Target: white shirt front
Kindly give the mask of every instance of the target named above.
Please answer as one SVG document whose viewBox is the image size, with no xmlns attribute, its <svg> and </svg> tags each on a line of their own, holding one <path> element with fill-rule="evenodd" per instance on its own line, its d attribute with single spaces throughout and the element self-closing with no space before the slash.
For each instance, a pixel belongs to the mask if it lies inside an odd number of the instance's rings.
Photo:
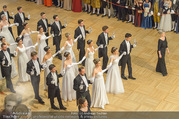
<svg viewBox="0 0 179 119">
<path fill-rule="evenodd" d="M 4 15 L 5 14 L 7 20 L 8 20 L 8 16 L 7 11 L 4 11 Z"/>
<path fill-rule="evenodd" d="M 127 47 L 127 54 L 131 53 L 130 52 L 130 42 L 126 40 L 125 40 Z"/>
<path fill-rule="evenodd" d="M 37 60 L 33 60 L 33 63 L 35 67 L 37 74 L 36 73 L 37 76 L 40 75 L 40 71 L 39 64 Z"/>
<path fill-rule="evenodd" d="M 108 43 L 107 39 L 108 41 L 107 33 L 104 32 L 104 33 L 106 44 L 105 48 L 106 47 Z"/>
<path fill-rule="evenodd" d="M 53 80 L 56 82 L 54 83 L 56 87 L 57 85 L 57 77 L 56 72 L 51 72 L 52 74 Z"/>
<path fill-rule="evenodd" d="M 83 27 L 79 26 L 83 37 L 83 40 L 85 40 L 85 31 L 83 26 L 81 26 Z"/>
<path fill-rule="evenodd" d="M 3 52 L 5 55 L 8 61 L 8 66 L 12 65 L 11 64 L 10 56 L 8 52 L 7 51 L 3 51 Z"/>
<path fill-rule="evenodd" d="M 48 31 L 48 27 L 47 24 L 46 19 L 42 19 L 43 22 L 46 28 L 46 31 Z"/>
<path fill-rule="evenodd" d="M 22 21 L 23 24 L 24 22 L 24 17 L 22 13 L 19 13 L 20 17 Z"/>
<path fill-rule="evenodd" d="M 89 86 L 87 80 L 85 76 L 80 75 L 84 82 L 86 86 L 86 91 L 87 91 Z"/>
</svg>

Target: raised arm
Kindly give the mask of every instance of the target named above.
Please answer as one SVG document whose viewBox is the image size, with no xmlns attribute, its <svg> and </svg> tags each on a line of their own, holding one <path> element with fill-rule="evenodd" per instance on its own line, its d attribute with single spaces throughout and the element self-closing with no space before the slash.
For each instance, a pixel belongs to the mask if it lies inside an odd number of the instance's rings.
<svg viewBox="0 0 179 119">
<path fill-rule="evenodd" d="M 123 56 L 124 55 L 126 55 L 126 52 L 124 52 L 116 59 L 115 59 L 118 63 L 119 61 Z"/>
</svg>

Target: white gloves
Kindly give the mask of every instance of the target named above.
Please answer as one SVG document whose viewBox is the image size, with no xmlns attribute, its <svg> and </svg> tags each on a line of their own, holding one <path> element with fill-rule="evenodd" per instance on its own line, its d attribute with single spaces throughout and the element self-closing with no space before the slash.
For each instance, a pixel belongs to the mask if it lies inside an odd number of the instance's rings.
<svg viewBox="0 0 179 119">
<path fill-rule="evenodd" d="M 39 31 L 31 31 L 31 33 L 39 33 Z"/>
<path fill-rule="evenodd" d="M 132 10 L 135 10 L 134 6 L 133 8 L 132 6 Z"/>
<path fill-rule="evenodd" d="M 174 10 L 171 10 L 171 14 L 174 14 L 175 13 Z"/>
<path fill-rule="evenodd" d="M 28 19 L 30 19 L 30 15 L 28 15 Z"/>
<path fill-rule="evenodd" d="M 159 11 L 157 15 L 160 16 L 160 15 Z"/>
<path fill-rule="evenodd" d="M 115 37 L 114 33 L 111 38 L 114 39 Z"/>
<path fill-rule="evenodd" d="M 35 43 L 37 44 L 33 45 L 36 47 L 38 44 L 38 42 Z"/>
<path fill-rule="evenodd" d="M 80 85 L 79 88 L 81 91 L 83 89 L 83 85 Z"/>
<path fill-rule="evenodd" d="M 57 52 L 60 53 L 64 50 L 64 48 L 63 46 L 60 50 L 60 51 Z"/>
<path fill-rule="evenodd" d="M 15 50 L 14 52 L 14 56 L 16 57 L 17 56 L 17 52 Z"/>
<path fill-rule="evenodd" d="M 128 6 L 125 6 L 125 8 L 128 8 Z"/>
<path fill-rule="evenodd" d="M 90 80 L 90 82 L 92 82 L 93 83 L 95 78 L 93 76 Z"/>
<path fill-rule="evenodd" d="M 67 24 L 64 24 L 64 27 L 67 27 Z"/>
<path fill-rule="evenodd" d="M 133 44 L 133 47 L 136 47 L 136 44 Z"/>
<path fill-rule="evenodd" d="M 19 43 L 11 43 L 10 46 L 17 45 Z"/>
<path fill-rule="evenodd" d="M 75 42 L 77 42 L 77 40 L 82 38 L 82 37 L 81 33 L 74 41 Z"/>
<path fill-rule="evenodd" d="M 19 23 L 13 23 L 17 26 L 19 26 Z"/>
<path fill-rule="evenodd" d="M 153 15 L 153 11 L 151 11 L 150 14 Z"/>
<path fill-rule="evenodd" d="M 107 67 L 108 70 L 112 65 L 112 63 L 110 63 Z"/>
<path fill-rule="evenodd" d="M 126 55 L 126 52 L 123 52 L 123 55 Z"/>
<path fill-rule="evenodd" d="M 53 80 L 52 79 L 51 84 L 55 84 L 55 81 Z"/>
<path fill-rule="evenodd" d="M 34 70 L 32 70 L 31 73 L 31 75 L 34 75 Z"/>
<path fill-rule="evenodd" d="M 99 48 L 103 48 L 103 45 L 100 45 Z"/>
<path fill-rule="evenodd" d="M 14 14 L 15 13 L 11 12 L 13 18 L 14 20 Z"/>
<path fill-rule="evenodd" d="M 53 24 L 53 20 L 51 19 L 50 18 L 51 24 L 50 22 L 51 26 Z"/>
<path fill-rule="evenodd" d="M 54 34 L 51 34 L 52 37 L 54 37 Z"/>
<path fill-rule="evenodd" d="M 89 33 L 93 32 L 92 31 L 91 26 L 90 29 L 88 32 Z"/>
</svg>

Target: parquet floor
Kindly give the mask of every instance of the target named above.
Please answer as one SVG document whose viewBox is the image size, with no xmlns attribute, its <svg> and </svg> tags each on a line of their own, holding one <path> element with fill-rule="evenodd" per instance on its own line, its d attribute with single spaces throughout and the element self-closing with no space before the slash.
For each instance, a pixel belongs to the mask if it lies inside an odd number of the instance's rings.
<svg viewBox="0 0 179 119">
<path fill-rule="evenodd" d="M 97 108 L 92 108 L 93 111 L 179 111 L 179 46 L 179 35 L 172 32 L 166 33 L 170 51 L 170 55 L 166 54 L 166 63 L 168 72 L 168 76 L 164 77 L 160 74 L 155 72 L 155 69 L 157 61 L 157 43 L 160 36 L 156 30 L 148 29 L 138 28 L 126 23 L 118 22 L 117 19 L 111 18 L 111 19 L 94 16 L 89 15 L 85 13 L 75 13 L 71 11 L 66 11 L 62 9 L 54 7 L 46 7 L 42 5 L 38 5 L 32 2 L 27 2 L 24 0 L 0 0 L 0 9 L 5 3 L 8 7 L 8 10 L 14 12 L 14 15 L 18 11 L 15 9 L 19 6 L 22 6 L 25 13 L 29 12 L 31 16 L 30 22 L 28 21 L 29 25 L 32 30 L 36 30 L 36 26 L 37 22 L 40 18 L 40 12 L 44 11 L 46 14 L 50 22 L 50 20 L 54 14 L 58 14 L 60 19 L 62 23 L 66 20 L 68 24 L 67 28 L 63 29 L 62 36 L 62 45 L 66 40 L 64 34 L 68 31 L 73 37 L 75 28 L 78 26 L 77 21 L 79 19 L 83 19 L 87 29 L 92 26 L 92 34 L 87 35 L 87 39 L 92 39 L 95 43 L 98 36 L 102 31 L 101 29 L 103 25 L 109 25 L 109 35 L 112 35 L 114 31 L 116 34 L 116 38 L 110 42 L 109 49 L 114 46 L 119 47 L 124 38 L 125 33 L 129 32 L 133 35 L 133 39 L 137 39 L 137 47 L 132 50 L 131 58 L 132 57 L 133 76 L 137 78 L 137 80 L 123 80 L 124 87 L 125 89 L 125 93 L 116 95 L 111 94 L 107 94 L 110 104 L 105 106 L 105 110 Z M 12 79 L 14 86 L 16 91 L 23 96 L 23 103 L 30 107 L 34 111 L 50 111 L 50 102 L 47 98 L 47 92 L 43 90 L 44 76 L 44 70 L 41 72 L 40 93 L 45 102 L 45 105 L 39 105 L 35 99 L 34 101 L 34 95 L 32 87 L 30 82 L 22 83 L 16 85 L 18 77 Z M 71 101 L 73 102 L 63 103 L 67 107 L 67 111 L 77 111 L 76 101 Z M 54 57 L 54 64 L 56 64 L 58 71 L 60 71 L 61 61 Z M 0 109 L 3 109 L 3 103 L 5 95 L 0 95 Z M 52 44 L 52 37 L 49 41 L 50 46 L 53 52 L 55 52 L 55 48 Z M 78 61 L 78 50 L 76 50 L 76 43 L 73 48 Z M 36 34 L 32 34 L 31 36 L 34 44 L 36 41 Z M 13 28 L 14 35 L 17 36 L 15 25 Z M 108 56 L 111 56 L 110 50 L 108 50 Z M 5 93 L 10 95 L 10 92 L 6 90 Z M 60 80 L 60 85 L 62 82 L 62 77 Z M 92 86 L 90 86 L 90 91 L 92 91 Z M 97 53 L 95 53 L 95 57 L 97 58 Z M 1 79 L 0 84 L 3 84 Z M 128 73 L 126 69 L 126 76 Z M 104 77 L 106 80 L 106 73 Z M 17 61 L 17 58 L 14 59 Z M 11 19 L 11 23 L 13 22 Z"/>
</svg>

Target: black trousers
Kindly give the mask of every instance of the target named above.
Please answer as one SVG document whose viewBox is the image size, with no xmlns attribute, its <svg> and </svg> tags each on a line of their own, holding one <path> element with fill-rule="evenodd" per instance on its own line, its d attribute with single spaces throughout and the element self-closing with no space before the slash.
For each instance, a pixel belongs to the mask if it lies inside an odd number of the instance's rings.
<svg viewBox="0 0 179 119">
<path fill-rule="evenodd" d="M 54 5 L 57 6 L 58 5 L 58 1 L 56 0 L 52 0 Z"/>
<path fill-rule="evenodd" d="M 112 0 L 112 3 L 115 3 L 113 4 L 112 5 L 114 14 L 117 16 L 118 10 L 118 6 L 114 5 L 115 4 L 117 4 L 117 0 Z"/>
<path fill-rule="evenodd" d="M 11 79 L 11 66 L 7 67 L 1 67 L 1 70 L 5 71 L 3 75 L 5 77 L 6 81 L 6 87 L 10 89 L 12 92 L 14 90 L 13 85 Z"/>
<path fill-rule="evenodd" d="M 8 28 L 14 39 L 13 31 L 12 33 L 12 29 L 13 28 L 9 27 Z"/>
<path fill-rule="evenodd" d="M 17 26 L 17 31 L 19 37 L 24 28 L 24 26 Z"/>
<path fill-rule="evenodd" d="M 53 40 L 55 41 L 53 41 L 54 43 L 52 44 L 56 46 L 56 51 L 57 53 L 60 49 L 61 40 L 61 36 L 55 36 Z M 60 58 L 61 58 L 61 54 L 56 55 Z"/>
<path fill-rule="evenodd" d="M 127 64 L 128 69 L 129 77 L 132 77 L 132 69 L 131 62 L 131 58 L 130 54 L 128 54 L 124 56 L 123 57 L 121 61 L 121 76 L 126 76 L 124 75 L 126 64 Z"/>
<path fill-rule="evenodd" d="M 46 37 L 50 36 L 49 35 L 49 33 L 45 33 Z M 48 47 L 48 39 L 46 39 L 46 43 Z"/>
<path fill-rule="evenodd" d="M 87 91 L 82 93 L 80 92 L 76 92 L 77 98 L 77 106 L 78 104 L 78 99 L 83 97 L 87 100 L 89 108 L 91 105 L 91 99 L 90 95 L 89 90 Z"/>
<path fill-rule="evenodd" d="M 40 79 L 40 75 L 36 76 L 31 76 L 31 82 L 35 95 L 35 99 L 41 100 L 39 99 L 41 99 L 39 95 L 39 87 Z"/>
<path fill-rule="evenodd" d="M 85 55 L 85 47 L 80 47 L 79 52 L 79 60 L 80 62 Z M 83 66 L 85 66 L 85 59 L 82 63 Z"/>
<path fill-rule="evenodd" d="M 119 5 L 118 10 L 119 18 L 117 18 L 121 20 L 121 18 L 124 22 L 126 19 L 126 11 L 124 7 L 120 7 Z"/>
<path fill-rule="evenodd" d="M 54 104 L 54 100 L 55 96 L 56 95 L 60 108 L 64 107 L 63 106 L 60 94 L 60 90 L 58 86 L 56 86 L 55 89 L 55 95 L 52 95 L 51 94 L 50 99 L 51 107 L 56 106 Z"/>
<path fill-rule="evenodd" d="M 102 1 L 102 4 L 103 8 L 106 8 L 106 5 L 109 10 L 111 7 L 111 3 L 108 2 Z M 107 0 L 110 1 L 111 2 L 111 0 Z"/>
<path fill-rule="evenodd" d="M 102 53 L 103 61 L 102 70 L 106 69 L 108 61 L 107 48 L 108 47 L 103 48 L 104 51 Z"/>
</svg>

